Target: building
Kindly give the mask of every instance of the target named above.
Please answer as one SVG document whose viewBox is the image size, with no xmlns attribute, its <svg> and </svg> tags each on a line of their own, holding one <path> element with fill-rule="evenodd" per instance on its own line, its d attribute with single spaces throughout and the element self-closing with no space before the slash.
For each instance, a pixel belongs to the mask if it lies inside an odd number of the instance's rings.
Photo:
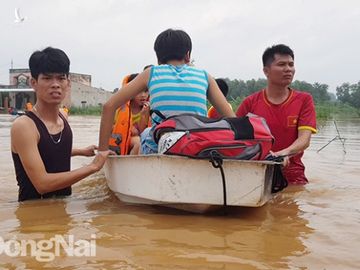
<svg viewBox="0 0 360 270">
<path fill-rule="evenodd" d="M 36 95 L 33 89 L 31 88 L 30 83 L 31 74 L 29 69 L 9 69 L 9 85 L 0 85 L 0 108 L 3 112 L 7 112 L 10 107 L 15 108 L 18 110 L 24 110 L 26 103 L 30 102 L 35 105 L 36 99 Z M 75 73 L 70 73 L 71 89 L 67 94 L 63 102 L 62 106 L 71 107 L 99 106 L 106 102 L 110 97 L 112 93 L 100 88 L 91 87 L 91 75 Z"/>
</svg>

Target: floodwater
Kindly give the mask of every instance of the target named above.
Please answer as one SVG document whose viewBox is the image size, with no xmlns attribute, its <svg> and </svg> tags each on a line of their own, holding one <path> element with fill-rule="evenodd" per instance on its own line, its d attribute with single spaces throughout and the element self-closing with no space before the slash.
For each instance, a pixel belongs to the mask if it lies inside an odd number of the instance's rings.
<svg viewBox="0 0 360 270">
<path fill-rule="evenodd" d="M 261 208 L 231 208 L 226 216 L 218 214 L 199 215 L 158 207 L 127 205 L 119 201 L 107 187 L 103 173 L 98 173 L 74 185 L 73 195 L 67 199 L 33 201 L 21 203 L 17 202 L 17 187 L 11 158 L 9 133 L 12 116 L 0 115 L 0 268 L 9 269 L 246 269 L 360 269 L 360 169 L 360 120 L 336 121 L 341 135 L 346 140 L 344 153 L 340 140 L 335 140 L 317 154 L 317 150 L 338 135 L 333 120 L 319 123 L 319 133 L 313 137 L 311 146 L 306 152 L 304 159 L 310 184 L 303 187 L 290 187 Z M 75 241 L 80 239 L 96 241 L 96 255 L 84 257 L 71 256 L 63 250 L 52 260 L 42 262 L 28 252 L 22 256 L 10 256 L 5 247 L 10 239 L 18 242 L 31 239 L 37 241 L 50 239 L 56 235 L 74 235 Z M 74 146 L 81 147 L 97 143 L 99 118 L 71 116 L 70 121 L 74 134 Z M 71 167 L 76 168 L 91 161 L 90 158 L 74 157 Z"/>
</svg>

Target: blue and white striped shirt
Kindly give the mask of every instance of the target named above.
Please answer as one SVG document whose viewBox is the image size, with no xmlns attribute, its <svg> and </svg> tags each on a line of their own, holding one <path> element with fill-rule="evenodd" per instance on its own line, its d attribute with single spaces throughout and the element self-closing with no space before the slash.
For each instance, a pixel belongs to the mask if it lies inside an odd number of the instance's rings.
<svg viewBox="0 0 360 270">
<path fill-rule="evenodd" d="M 148 84 L 150 99 L 150 108 L 153 110 L 159 110 L 164 116 L 168 117 L 174 115 L 185 113 L 193 113 L 205 116 L 207 115 L 207 108 L 206 104 L 207 96 L 208 82 L 207 73 L 203 70 L 198 69 L 187 65 L 175 66 L 165 64 L 165 65 L 156 66 L 152 67 Z M 161 122 L 158 116 L 153 115 L 154 120 Z M 157 124 L 153 122 L 152 125 Z"/>
<path fill-rule="evenodd" d="M 176 66 L 165 64 L 166 65 L 154 66 L 151 69 L 148 85 L 150 100 L 150 108 L 153 110 L 158 110 L 166 117 L 186 113 L 193 113 L 204 116 L 207 116 L 207 108 L 206 104 L 207 98 L 207 92 L 209 84 L 207 74 L 205 71 L 183 64 L 185 65 Z M 146 129 L 141 136 L 142 151 L 144 154 L 151 153 L 157 153 L 157 145 L 153 139 L 153 132 L 157 124 L 163 121 L 157 114 L 152 114 L 152 128 Z"/>
</svg>

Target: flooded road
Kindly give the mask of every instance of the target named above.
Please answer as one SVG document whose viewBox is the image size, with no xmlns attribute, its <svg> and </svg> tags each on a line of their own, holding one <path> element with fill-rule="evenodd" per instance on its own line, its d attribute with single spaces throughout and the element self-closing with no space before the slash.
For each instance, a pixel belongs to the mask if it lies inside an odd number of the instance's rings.
<svg viewBox="0 0 360 270">
<path fill-rule="evenodd" d="M 319 133 L 313 137 L 310 148 L 306 151 L 304 159 L 310 184 L 303 187 L 290 187 L 276 196 L 272 201 L 260 208 L 231 208 L 227 216 L 215 215 L 196 215 L 160 207 L 127 205 L 119 201 L 108 189 L 102 171 L 74 185 L 72 197 L 64 199 L 26 202 L 19 204 L 17 200 L 17 187 L 10 152 L 10 133 L 11 116 L 0 115 L 0 238 L 0 268 L 9 269 L 243 269 L 360 269 L 360 260 L 358 249 L 360 242 L 360 120 L 337 121 L 341 136 L 345 138 L 345 154 L 340 140 L 335 140 L 317 154 L 318 150 L 337 135 L 333 120 L 319 123 Z M 75 239 L 91 240 L 92 235 L 96 235 L 96 256 L 83 257 L 69 256 L 63 251 L 51 261 L 42 262 L 31 256 L 9 256 L 4 250 L 4 242 L 10 240 L 31 239 L 37 241 L 54 237 L 56 235 L 74 235 Z M 74 134 L 74 146 L 81 147 L 97 143 L 99 123 L 99 117 L 89 117 L 71 116 L 70 121 Z M 74 157 L 72 163 L 73 169 L 91 161 L 91 158 Z"/>
</svg>

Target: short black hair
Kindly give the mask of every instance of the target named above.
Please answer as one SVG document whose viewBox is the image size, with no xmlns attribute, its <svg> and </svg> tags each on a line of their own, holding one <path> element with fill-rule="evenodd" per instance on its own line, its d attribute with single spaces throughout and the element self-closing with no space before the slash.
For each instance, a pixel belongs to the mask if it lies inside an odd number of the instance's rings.
<svg viewBox="0 0 360 270">
<path fill-rule="evenodd" d="M 130 74 L 128 78 L 127 83 L 131 82 L 139 73 L 132 73 L 134 74 Z"/>
<path fill-rule="evenodd" d="M 227 97 L 227 96 L 229 89 L 228 85 L 224 79 L 220 78 L 219 78 L 215 80 L 218 86 L 225 97 Z"/>
<path fill-rule="evenodd" d="M 171 60 L 181 60 L 185 59 L 187 52 L 191 52 L 192 48 L 192 44 L 190 36 L 185 32 L 181 30 L 167 29 L 158 35 L 155 41 L 154 45 L 154 49 L 156 53 L 159 64 L 165 64 Z"/>
<path fill-rule="evenodd" d="M 65 52 L 56 48 L 48 47 L 41 51 L 36 51 L 30 56 L 29 61 L 29 66 L 32 77 L 37 80 L 39 75 L 42 74 L 55 73 L 59 73 L 69 75 L 70 61 L 68 57 Z"/>
<path fill-rule="evenodd" d="M 264 52 L 262 58 L 263 65 L 264 67 L 269 65 L 273 62 L 275 58 L 275 54 L 286 55 L 290 55 L 294 61 L 294 54 L 291 48 L 286 45 L 282 44 L 278 44 L 267 48 Z"/>
<path fill-rule="evenodd" d="M 143 69 L 143 71 L 146 70 L 146 69 L 154 66 L 153 64 L 148 64 L 150 65 L 146 65 Z"/>
</svg>

